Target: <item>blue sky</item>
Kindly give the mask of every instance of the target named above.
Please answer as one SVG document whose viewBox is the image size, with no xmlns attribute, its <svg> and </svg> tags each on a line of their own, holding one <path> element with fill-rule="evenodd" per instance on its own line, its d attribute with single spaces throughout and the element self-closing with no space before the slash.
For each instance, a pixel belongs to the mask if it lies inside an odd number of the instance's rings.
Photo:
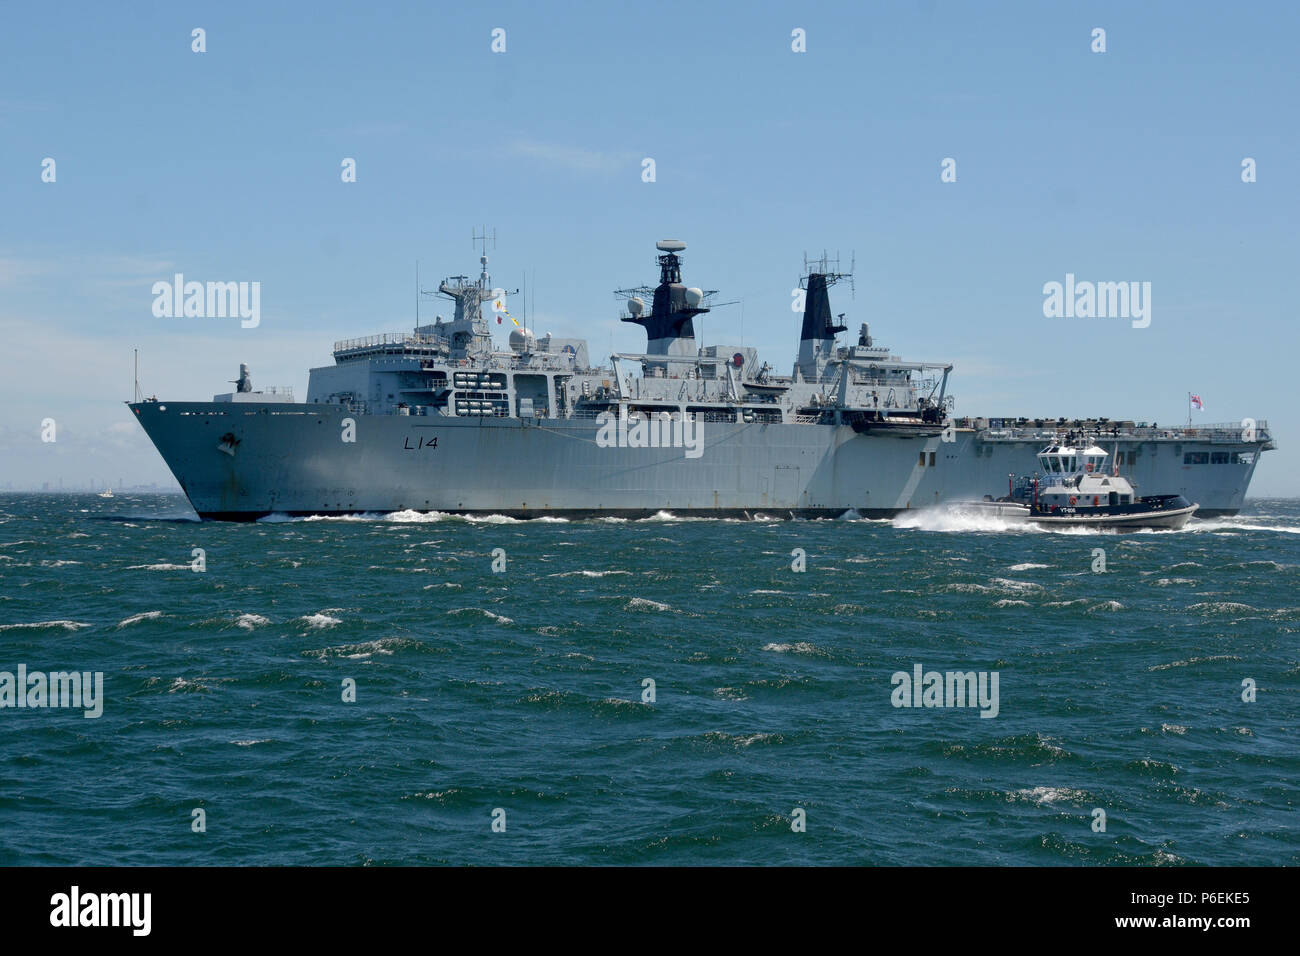
<svg viewBox="0 0 1300 956">
<path fill-rule="evenodd" d="M 1290 3 L 673 3 L 641 4 L 10 4 L 0 45 L 0 329 L 6 342 L 0 415 L 0 487 L 63 480 L 170 481 L 164 466 L 124 407 L 137 346 L 144 390 L 167 400 L 207 400 L 249 362 L 256 384 L 290 384 L 304 398 L 309 367 L 328 364 L 333 340 L 411 326 L 415 260 L 429 289 L 441 275 L 478 271 L 471 231 L 486 224 L 498 233 L 491 268 L 498 285 L 514 288 L 528 275 L 537 330 L 588 337 L 595 356 L 644 346 L 638 327 L 618 324 L 614 288 L 654 282 L 653 241 L 685 239 L 685 280 L 742 301 L 706 318 L 705 342 L 753 344 L 781 372 L 790 369 L 799 326 L 789 302 L 806 250 L 857 254 L 856 295 L 837 287 L 832 306 L 909 360 L 953 360 L 958 414 L 1095 416 L 1169 422 L 1185 419 L 1188 390 L 1204 397 L 1203 423 L 1268 418 L 1281 448 L 1262 461 L 1251 494 L 1300 494 L 1300 429 L 1295 412 L 1296 295 L 1300 12 Z M 1117 319 L 1044 319 L 1042 286 L 1069 273 L 1086 280 L 1152 282 L 1152 323 L 1144 330 Z M 260 281 L 262 321 L 154 318 L 151 286 L 178 271 L 193 280 Z M 38 441 L 45 417 L 60 423 L 55 445 Z M 356 158 L 357 183 L 340 182 L 343 158 Z M 957 183 L 940 182 L 941 160 L 956 159 Z M 1242 158 L 1256 159 L 1258 182 L 1241 182 Z M 807 31 L 807 53 L 791 52 L 792 29 Z M 207 53 L 191 52 L 192 28 L 205 29 Z M 1106 29 L 1106 53 L 1090 51 L 1093 28 Z M 57 182 L 41 182 L 43 158 L 56 159 Z M 641 181 L 642 158 L 655 158 L 656 182 Z M 506 53 L 490 51 L 496 27 L 506 30 Z"/>
</svg>

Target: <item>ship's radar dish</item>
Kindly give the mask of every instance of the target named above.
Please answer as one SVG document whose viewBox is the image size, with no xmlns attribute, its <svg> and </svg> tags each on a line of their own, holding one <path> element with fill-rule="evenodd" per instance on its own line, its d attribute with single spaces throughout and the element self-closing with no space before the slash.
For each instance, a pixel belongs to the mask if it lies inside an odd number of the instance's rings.
<svg viewBox="0 0 1300 956">
<path fill-rule="evenodd" d="M 695 308 L 699 306 L 703 298 L 704 294 L 701 289 L 692 287 L 685 290 L 685 297 L 688 304 L 691 308 Z"/>
<path fill-rule="evenodd" d="M 639 316 L 643 313 L 645 304 L 643 299 L 638 296 L 633 296 L 628 303 L 628 309 L 631 315 L 635 316 Z"/>
<path fill-rule="evenodd" d="M 659 251 L 669 253 L 678 253 L 685 250 L 686 244 L 680 240 L 667 239 L 656 242 L 656 247 Z"/>
</svg>

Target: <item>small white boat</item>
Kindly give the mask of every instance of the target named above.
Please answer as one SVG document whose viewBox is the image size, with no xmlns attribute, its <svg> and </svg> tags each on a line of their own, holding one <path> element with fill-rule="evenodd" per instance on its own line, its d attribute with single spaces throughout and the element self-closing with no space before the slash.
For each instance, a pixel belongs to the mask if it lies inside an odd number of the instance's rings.
<svg viewBox="0 0 1300 956">
<path fill-rule="evenodd" d="M 115 497 L 113 492 L 111 488 L 107 488 L 102 492 L 98 493 L 98 497 L 103 498 L 111 498 Z"/>
</svg>

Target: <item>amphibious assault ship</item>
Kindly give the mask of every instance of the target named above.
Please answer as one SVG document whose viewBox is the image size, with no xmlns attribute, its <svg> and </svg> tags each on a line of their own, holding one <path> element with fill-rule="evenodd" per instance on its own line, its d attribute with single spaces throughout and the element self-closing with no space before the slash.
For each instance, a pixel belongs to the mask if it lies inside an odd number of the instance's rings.
<svg viewBox="0 0 1300 956">
<path fill-rule="evenodd" d="M 482 255 L 479 279 L 453 275 L 437 291 L 454 304 L 454 317 L 395 333 L 336 342 L 331 366 L 312 369 L 305 403 L 279 391 L 256 391 L 245 365 L 234 390 L 207 402 L 137 401 L 128 403 L 201 518 L 250 521 L 270 514 L 327 515 L 411 510 L 526 517 L 651 516 L 663 512 L 686 516 L 878 517 L 996 492 L 1011 475 L 1031 472 L 1043 443 L 1085 432 L 1107 442 L 1130 479 L 1146 493 L 1177 494 L 1200 504 L 1200 515 L 1236 514 L 1262 452 L 1273 447 L 1266 422 L 1164 429 L 1130 421 L 953 417 L 949 362 L 906 362 L 877 343 L 864 323 L 852 343 L 840 344 L 847 327 L 831 313 L 829 289 L 847 277 L 822 260 L 804 269 L 804 301 L 797 357 L 789 375 L 780 375 L 745 345 L 698 345 L 693 322 L 710 310 L 713 293 L 683 284 L 680 240 L 657 243 L 658 286 L 621 290 L 624 320 L 646 330 L 645 352 L 612 354 L 602 365 L 593 361 L 586 341 L 513 328 L 507 351 L 496 348 L 484 308 L 504 309 Z"/>
</svg>

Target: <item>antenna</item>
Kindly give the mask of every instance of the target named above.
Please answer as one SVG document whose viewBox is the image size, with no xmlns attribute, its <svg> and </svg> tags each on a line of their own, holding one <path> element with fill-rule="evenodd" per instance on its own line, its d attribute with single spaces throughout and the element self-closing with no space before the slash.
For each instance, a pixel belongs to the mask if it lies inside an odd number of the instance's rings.
<svg viewBox="0 0 1300 956">
<path fill-rule="evenodd" d="M 489 235 L 486 226 L 483 226 L 481 234 L 472 230 L 472 243 L 480 243 L 481 254 L 486 256 L 487 246 L 487 242 L 491 241 L 494 251 L 496 247 L 496 231 L 494 227 Z"/>
<path fill-rule="evenodd" d="M 801 288 L 811 273 L 816 272 L 825 275 L 828 287 L 846 279 L 848 280 L 855 295 L 855 289 L 853 272 L 856 264 L 856 254 L 854 253 L 850 269 L 846 272 L 841 272 L 841 261 L 839 253 L 832 259 L 826 251 L 818 259 L 810 259 L 805 250 L 803 274 L 800 279 Z"/>
<path fill-rule="evenodd" d="M 480 259 L 481 269 L 479 280 L 479 288 L 485 292 L 490 292 L 490 276 L 487 270 L 488 259 L 487 252 L 487 244 L 489 240 L 493 243 L 491 248 L 496 249 L 496 231 L 494 227 L 490 236 L 485 225 L 481 235 L 472 232 L 472 242 L 481 242 L 481 255 Z"/>
<path fill-rule="evenodd" d="M 416 263 L 415 276 L 416 280 L 415 285 L 416 292 L 415 303 L 416 307 L 415 312 L 416 319 L 415 324 L 415 328 L 418 334 L 419 322 L 420 285 L 419 282 L 419 260 L 417 259 Z"/>
<path fill-rule="evenodd" d="M 134 387 L 133 392 L 134 396 L 133 400 L 138 403 L 140 400 L 140 392 L 138 382 L 138 348 L 133 349 L 134 357 L 134 380 L 133 378 Z"/>
</svg>

